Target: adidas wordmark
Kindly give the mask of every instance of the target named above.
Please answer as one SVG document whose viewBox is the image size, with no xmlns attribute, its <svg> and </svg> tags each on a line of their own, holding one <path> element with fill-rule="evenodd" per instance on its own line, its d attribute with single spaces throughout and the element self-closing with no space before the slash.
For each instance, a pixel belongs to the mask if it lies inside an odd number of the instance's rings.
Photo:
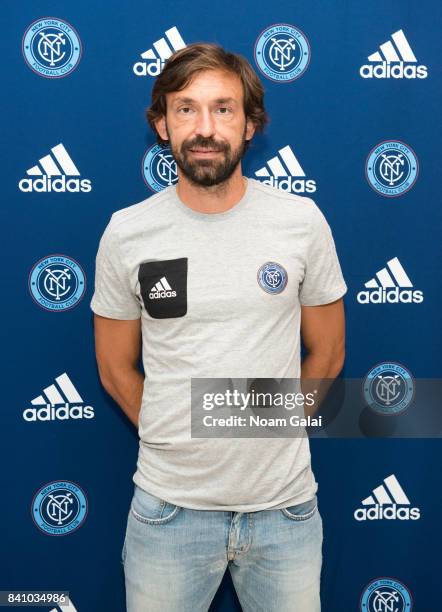
<svg viewBox="0 0 442 612">
<path fill-rule="evenodd" d="M 400 262 L 398 258 L 396 256 L 387 262 L 387 266 L 375 273 L 377 278 L 373 278 L 365 283 L 366 290 L 360 291 L 357 295 L 357 300 L 360 304 L 403 303 L 420 303 L 424 300 L 422 291 L 418 290 L 413 290 L 413 285 Z"/>
<path fill-rule="evenodd" d="M 380 45 L 380 50 L 368 56 L 368 60 L 372 63 L 361 66 L 360 71 L 360 76 L 364 78 L 393 78 L 422 79 L 428 77 L 428 70 L 427 66 L 417 64 L 417 60 L 415 55 L 408 42 L 402 28 L 391 35 L 391 40 Z"/>
<path fill-rule="evenodd" d="M 176 297 L 177 293 L 172 288 L 164 275 L 151 289 L 149 295 L 149 299 L 158 299 L 163 298 Z"/>
<path fill-rule="evenodd" d="M 51 153 L 39 159 L 38 164 L 28 169 L 26 173 L 29 178 L 24 178 L 19 181 L 19 188 L 23 192 L 90 192 L 92 188 L 90 179 L 80 179 L 80 173 L 63 144 L 60 143 L 51 149 Z"/>
<path fill-rule="evenodd" d="M 354 517 L 357 521 L 376 520 L 386 519 L 389 520 L 418 520 L 420 517 L 420 509 L 416 507 L 412 508 L 409 500 L 394 474 L 392 474 L 383 480 L 383 484 L 377 487 L 373 490 L 373 494 L 361 501 L 363 507 L 357 509 L 354 513 Z"/>
<path fill-rule="evenodd" d="M 84 406 L 84 401 L 70 379 L 66 372 L 55 378 L 58 385 L 52 384 L 47 387 L 43 390 L 43 394 L 36 397 L 30 402 L 35 407 L 25 409 L 23 413 L 24 420 L 29 422 L 44 421 L 66 420 L 71 419 L 89 419 L 94 418 L 94 410 L 92 406 Z"/>
</svg>

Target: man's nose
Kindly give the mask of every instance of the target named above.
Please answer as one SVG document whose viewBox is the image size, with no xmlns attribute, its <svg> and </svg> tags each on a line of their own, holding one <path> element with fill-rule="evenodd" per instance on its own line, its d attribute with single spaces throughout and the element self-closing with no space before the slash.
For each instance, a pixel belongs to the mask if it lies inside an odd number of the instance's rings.
<svg viewBox="0 0 442 612">
<path fill-rule="evenodd" d="M 211 112 L 207 109 L 203 109 L 198 113 L 197 120 L 195 128 L 195 132 L 199 135 L 204 137 L 208 137 L 214 135 L 215 131 L 215 125 L 214 118 Z"/>
</svg>

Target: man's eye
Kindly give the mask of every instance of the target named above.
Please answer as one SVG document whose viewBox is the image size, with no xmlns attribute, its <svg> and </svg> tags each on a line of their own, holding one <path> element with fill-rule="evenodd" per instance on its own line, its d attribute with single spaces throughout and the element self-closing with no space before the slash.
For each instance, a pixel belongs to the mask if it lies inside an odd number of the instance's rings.
<svg viewBox="0 0 442 612">
<path fill-rule="evenodd" d="M 177 111 L 180 112 L 181 112 L 184 114 L 190 114 L 187 112 L 183 112 L 184 111 L 189 111 L 191 110 L 190 107 L 182 107 Z"/>
<path fill-rule="evenodd" d="M 222 111 L 227 111 L 225 112 L 221 112 L 221 114 L 229 114 L 231 111 L 232 110 L 228 107 L 221 107 L 217 110 Z"/>
</svg>

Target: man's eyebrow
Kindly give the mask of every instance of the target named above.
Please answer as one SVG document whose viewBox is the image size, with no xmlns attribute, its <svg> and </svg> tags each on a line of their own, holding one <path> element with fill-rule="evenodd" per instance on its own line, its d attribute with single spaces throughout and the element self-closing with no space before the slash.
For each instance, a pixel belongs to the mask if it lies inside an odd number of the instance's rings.
<svg viewBox="0 0 442 612">
<path fill-rule="evenodd" d="M 238 103 L 236 102 L 238 101 L 231 97 L 221 97 L 214 100 L 214 102 L 218 104 L 231 103 Z M 174 104 L 178 103 L 182 103 L 189 104 L 195 102 L 195 100 L 189 97 L 184 97 L 178 96 L 180 97 L 175 98 L 173 102 Z"/>
</svg>

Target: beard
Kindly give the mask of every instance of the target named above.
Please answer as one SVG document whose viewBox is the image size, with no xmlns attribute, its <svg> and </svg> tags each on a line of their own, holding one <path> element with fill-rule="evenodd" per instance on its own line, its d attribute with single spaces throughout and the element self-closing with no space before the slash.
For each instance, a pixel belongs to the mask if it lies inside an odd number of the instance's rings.
<svg viewBox="0 0 442 612">
<path fill-rule="evenodd" d="M 247 150 L 249 143 L 245 138 L 246 128 L 245 128 L 241 139 L 241 143 L 236 149 L 232 150 L 230 144 L 225 142 L 217 142 L 211 138 L 207 138 L 198 136 L 191 140 L 183 141 L 180 147 L 176 147 L 173 143 L 167 130 L 169 138 L 169 145 L 177 165 L 189 181 L 196 185 L 204 187 L 208 187 L 221 184 L 230 178 Z M 220 151 L 222 154 L 213 158 L 209 158 L 205 159 L 197 158 L 192 159 L 192 154 L 190 150 L 194 148 L 209 149 Z"/>
</svg>

